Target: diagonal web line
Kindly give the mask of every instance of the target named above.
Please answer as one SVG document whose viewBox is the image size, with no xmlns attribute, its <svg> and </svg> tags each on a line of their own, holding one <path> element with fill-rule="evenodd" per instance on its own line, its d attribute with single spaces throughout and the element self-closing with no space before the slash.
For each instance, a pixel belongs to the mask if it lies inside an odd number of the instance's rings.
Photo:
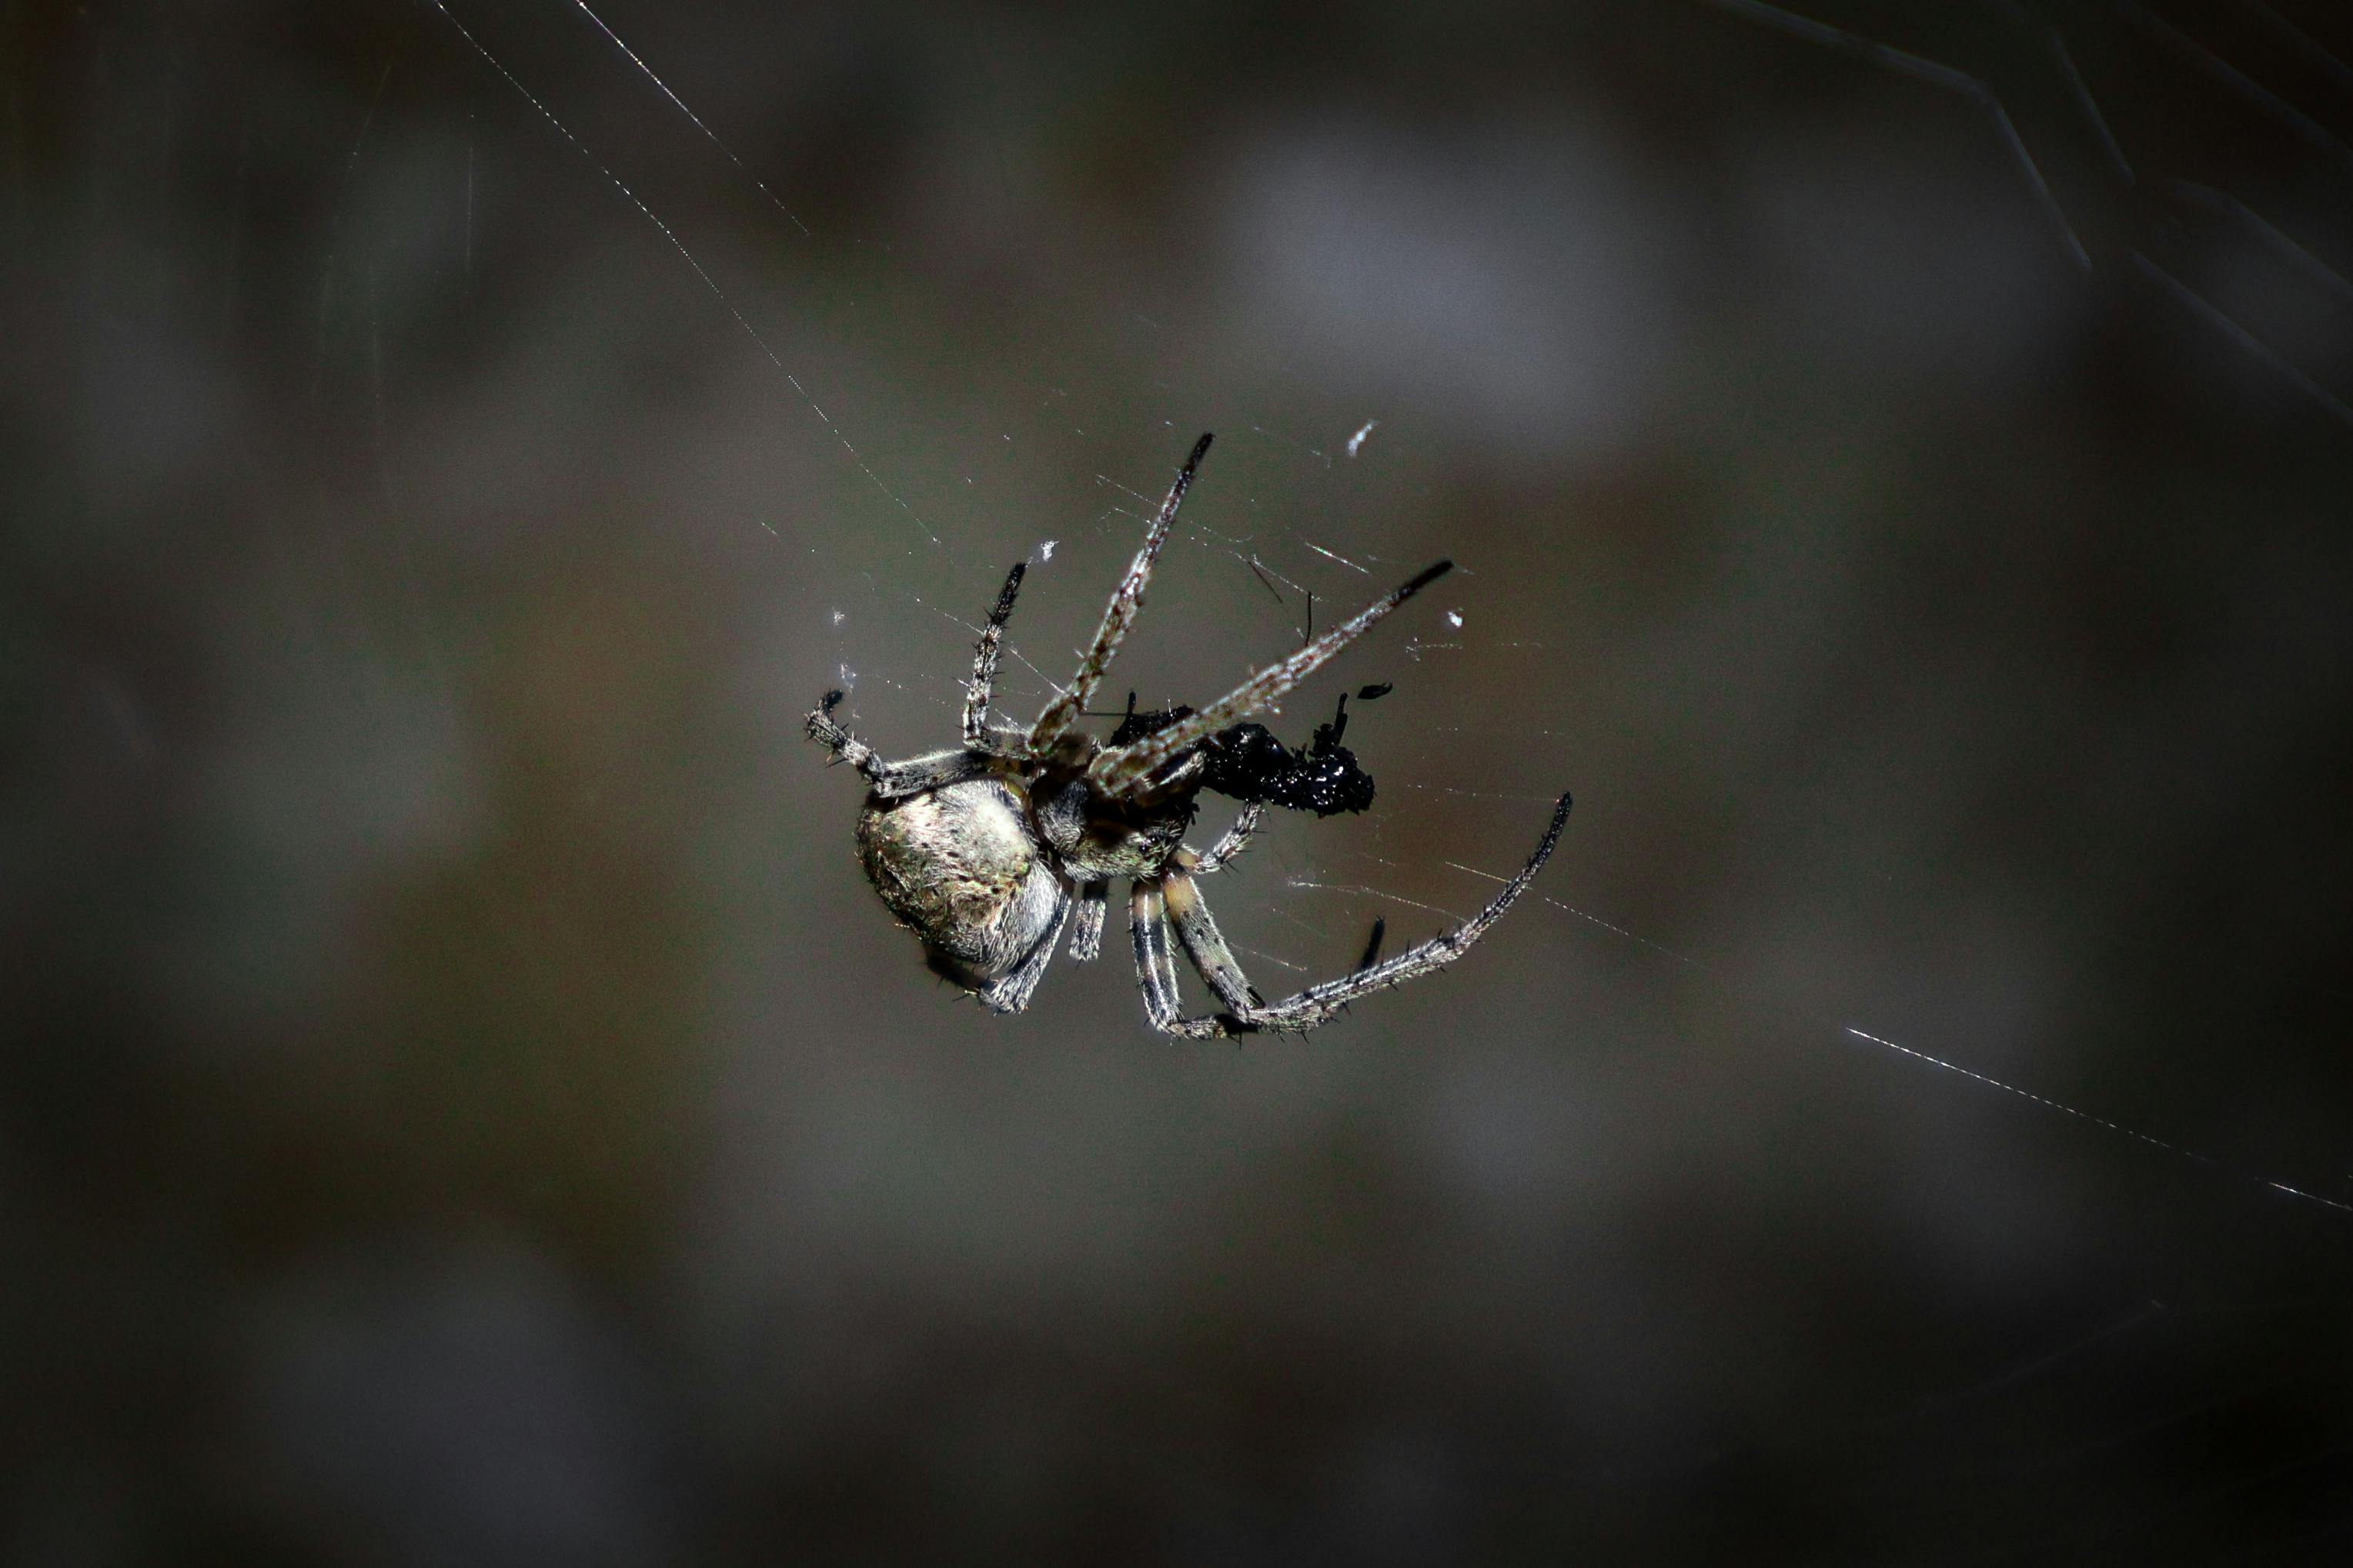
<svg viewBox="0 0 2353 1568">
<path fill-rule="evenodd" d="M 626 43 L 584 0 L 573 0 L 576 7 L 698 131 L 748 179 L 771 204 L 807 238 L 812 232 L 750 169 L 727 143 L 702 120 L 635 49 Z"/>
<path fill-rule="evenodd" d="M 2318 402 L 2339 420 L 2353 426 L 2353 406 L 2289 361 L 2258 336 L 2140 251 L 2135 249 L 2131 257 L 2137 267 L 2170 296 L 2192 311 Z"/>
<path fill-rule="evenodd" d="M 2058 230 L 2076 264 L 2087 272 L 2092 267 L 2091 258 L 2006 109 L 1986 81 L 1956 69 L 1757 0 L 1702 0 L 1704 4 L 1958 94 L 1977 106 L 1990 121 L 2027 181 L 2038 205 Z"/>
<path fill-rule="evenodd" d="M 2052 1112 L 2101 1128 L 2109 1132 L 2281 1194 L 2352 1215 L 2353 1202 L 2342 1202 L 2243 1168 L 2210 1154 L 2163 1139 L 2039 1093 L 2031 1089 L 1852 1025 L 1838 1025 L 1843 1034 L 2019 1098 Z M 1707 963 L 1549 895 L 1535 894 L 1533 897 L 1708 977 L 1712 980 L 1820 1024 L 1828 1021 L 1781 1001 L 1766 997 L 1760 989 L 1725 974 Z M 1508 881 L 1504 876 L 1448 860 L 1449 867 L 1491 881 Z"/>
<path fill-rule="evenodd" d="M 2290 125 L 2312 145 L 2353 166 L 2353 146 L 2179 28 L 2139 5 L 2125 0 L 2118 8 L 2182 55 L 2201 70 Z"/>
<path fill-rule="evenodd" d="M 839 426 L 817 400 L 684 243 L 674 228 L 607 164 L 449 10 L 444 0 L 427 0 L 465 42 L 525 101 L 657 229 L 848 454 L 864 476 L 922 531 L 934 546 L 945 549 L 944 543 L 905 500 L 885 483 Z"/>
</svg>

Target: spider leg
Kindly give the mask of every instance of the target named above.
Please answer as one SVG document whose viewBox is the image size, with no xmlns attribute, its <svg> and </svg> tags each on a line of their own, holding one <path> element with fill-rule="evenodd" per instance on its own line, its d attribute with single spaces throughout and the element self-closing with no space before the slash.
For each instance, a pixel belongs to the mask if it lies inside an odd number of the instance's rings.
<svg viewBox="0 0 2353 1568">
<path fill-rule="evenodd" d="M 1245 1017 L 1262 1004 L 1263 999 L 1254 991 L 1219 929 L 1191 877 L 1178 873 L 1163 878 L 1162 895 L 1166 912 L 1187 957 L 1219 1001 L 1237 1018 Z"/>
<path fill-rule="evenodd" d="M 1212 874 L 1224 869 L 1243 853 L 1261 824 L 1265 811 L 1265 804 L 1254 802 L 1247 806 L 1229 829 L 1191 868 L 1192 874 L 1197 876 Z"/>
<path fill-rule="evenodd" d="M 1212 440 L 1207 433 L 1200 438 L 1175 480 L 1130 567 L 1111 599 L 1095 638 L 1070 687 L 1050 702 L 1032 726 L 1028 739 L 1031 754 L 1044 756 L 1067 731 L 1088 705 L 1137 613 L 1157 556 L 1169 535 L 1182 501 Z"/>
<path fill-rule="evenodd" d="M 810 738 L 826 747 L 838 761 L 849 763 L 866 779 L 873 794 L 884 799 L 900 799 L 985 775 L 989 769 L 989 757 L 960 747 L 929 754 L 899 763 L 885 763 L 872 749 L 831 718 L 833 710 L 844 697 L 840 691 L 827 693 L 819 705 L 806 715 L 806 730 Z"/>
<path fill-rule="evenodd" d="M 1195 1039 L 1216 1038 L 1232 1032 L 1219 1017 L 1184 1018 L 1170 946 L 1171 936 L 1162 884 L 1158 879 L 1142 878 L 1132 883 L 1130 903 L 1131 928 L 1139 982 L 1151 1024 L 1165 1033 Z"/>
<path fill-rule="evenodd" d="M 973 670 L 962 718 L 963 740 L 967 748 L 989 750 L 997 747 L 987 719 L 1003 630 L 1011 613 L 1027 565 L 1017 562 L 1011 568 L 977 642 Z"/>
<path fill-rule="evenodd" d="M 1132 744 L 1102 751 L 1090 766 L 1090 781 L 1102 792 L 1115 798 L 1132 794 L 1147 786 L 1155 774 L 1190 747 L 1276 701 L 1427 585 L 1452 568 L 1451 561 L 1440 561 L 1290 657 L 1256 673 L 1232 692 L 1194 714 Z"/>
<path fill-rule="evenodd" d="M 1099 955 L 1107 916 L 1108 885 L 1102 880 L 1083 884 L 1080 891 L 1068 949 L 1070 958 L 1076 962 L 1092 962 Z"/>
<path fill-rule="evenodd" d="M 1556 845 L 1571 809 L 1571 796 L 1562 794 L 1537 848 L 1524 867 L 1479 914 L 1459 927 L 1385 960 L 1372 963 L 1341 979 L 1317 984 L 1245 1015 L 1244 1022 L 1259 1029 L 1303 1030 L 1319 1025 L 1354 999 L 1432 973 L 1461 957 L 1496 922 L 1534 880 Z"/>
<path fill-rule="evenodd" d="M 1353 999 L 1437 971 L 1465 953 L 1526 889 L 1556 846 L 1571 807 L 1570 796 L 1563 794 L 1535 854 L 1482 911 L 1460 927 L 1386 960 L 1366 963 L 1345 977 L 1314 985 L 1271 1004 L 1260 1001 L 1220 935 L 1196 887 L 1182 873 L 1166 877 L 1154 895 L 1165 922 L 1170 919 L 1187 956 L 1227 1012 L 1186 1019 L 1176 1006 L 1173 965 L 1167 961 L 1164 939 L 1159 961 L 1166 975 L 1166 1017 L 1155 1010 L 1154 1025 L 1168 1033 L 1198 1037 L 1223 1033 L 1270 1031 L 1303 1033 L 1327 1022 Z M 1145 967 L 1145 938 L 1140 928 L 1137 937 L 1140 974 Z M 1147 1010 L 1159 1008 L 1146 982 Z"/>
<path fill-rule="evenodd" d="M 887 767 L 871 749 L 832 719 L 832 713 L 844 698 L 844 693 L 837 689 L 825 694 L 818 705 L 807 714 L 805 730 L 810 738 L 828 747 L 836 760 L 849 763 L 871 782 L 887 770 Z"/>
<path fill-rule="evenodd" d="M 988 1011 L 1003 1014 L 1018 1013 L 1026 1008 L 1049 967 L 1065 926 L 1071 914 L 1073 902 L 1067 889 L 1058 887 L 1054 912 L 1049 926 L 1030 950 L 1011 971 L 976 989 L 976 997 Z"/>
</svg>

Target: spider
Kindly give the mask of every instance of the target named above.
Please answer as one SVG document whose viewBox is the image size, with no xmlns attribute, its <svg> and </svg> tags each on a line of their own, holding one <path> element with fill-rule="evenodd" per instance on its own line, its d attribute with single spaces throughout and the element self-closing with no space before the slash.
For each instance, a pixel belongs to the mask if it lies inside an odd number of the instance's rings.
<svg viewBox="0 0 2353 1568">
<path fill-rule="evenodd" d="M 1026 730 L 989 722 L 999 644 L 1026 568 L 1012 567 L 978 640 L 958 747 L 889 763 L 833 719 L 843 693 L 831 690 L 807 716 L 807 735 L 859 771 L 870 787 L 855 834 L 863 868 L 887 906 L 920 938 L 931 966 L 1000 1014 L 1026 1009 L 1067 927 L 1071 958 L 1084 963 L 1099 956 L 1112 879 L 1127 879 L 1134 960 L 1150 1023 L 1171 1035 L 1209 1038 L 1264 1031 L 1303 1032 L 1325 1022 L 1356 998 L 1436 971 L 1466 952 L 1525 890 L 1556 845 L 1572 804 L 1563 793 L 1535 853 L 1482 911 L 1459 927 L 1382 961 L 1380 922 L 1355 970 L 1270 1003 L 1251 986 L 1210 916 L 1197 880 L 1227 868 L 1249 843 L 1268 805 L 1326 815 L 1370 804 L 1374 783 L 1342 745 L 1346 702 L 1302 753 L 1244 717 L 1275 702 L 1452 566 L 1444 559 L 1205 708 L 1136 712 L 1132 693 L 1120 726 L 1103 741 L 1075 727 L 1137 614 L 1160 551 L 1212 438 L 1203 434 L 1175 479 L 1072 680 Z M 1204 854 L 1181 842 L 1204 788 L 1246 802 L 1234 825 Z M 1188 1017 L 1180 1001 L 1172 948 L 1181 948 L 1222 1010 Z"/>
</svg>

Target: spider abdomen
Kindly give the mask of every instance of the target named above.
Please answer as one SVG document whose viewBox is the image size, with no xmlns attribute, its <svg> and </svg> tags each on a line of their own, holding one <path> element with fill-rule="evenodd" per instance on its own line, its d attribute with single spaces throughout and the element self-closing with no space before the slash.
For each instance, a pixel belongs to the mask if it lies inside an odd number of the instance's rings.
<svg viewBox="0 0 2353 1568">
<path fill-rule="evenodd" d="M 991 778 L 963 781 L 894 800 L 869 800 L 860 817 L 856 842 L 865 872 L 888 907 L 915 932 L 939 969 L 962 983 L 976 985 L 1004 975 L 1021 962 L 1053 927 L 1060 901 L 1057 875 L 1043 860 L 1029 824 L 1027 798 L 1011 780 Z"/>
</svg>

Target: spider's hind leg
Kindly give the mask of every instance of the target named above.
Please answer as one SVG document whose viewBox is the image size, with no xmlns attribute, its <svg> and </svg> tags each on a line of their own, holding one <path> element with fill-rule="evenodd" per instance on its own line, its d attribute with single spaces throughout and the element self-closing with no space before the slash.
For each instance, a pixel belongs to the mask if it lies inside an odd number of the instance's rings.
<svg viewBox="0 0 2353 1568">
<path fill-rule="evenodd" d="M 1130 907 L 1131 927 L 1138 978 L 1150 1023 L 1164 1033 L 1194 1039 L 1218 1038 L 1238 1032 L 1224 1016 L 1185 1017 L 1172 954 L 1169 920 L 1162 879 L 1139 879 L 1132 885 Z"/>
<path fill-rule="evenodd" d="M 833 718 L 833 713 L 845 698 L 845 692 L 836 688 L 824 694 L 818 705 L 806 715 L 805 730 L 809 738 L 827 747 L 836 761 L 849 763 L 871 782 L 875 782 L 889 770 L 877 754 Z"/>
<path fill-rule="evenodd" d="M 1187 955 L 1216 997 L 1237 1019 L 1245 1019 L 1263 1002 L 1223 938 L 1190 876 L 1172 875 L 1164 879 L 1163 897 L 1166 914 Z"/>
<path fill-rule="evenodd" d="M 1072 901 L 1068 893 L 1058 887 L 1049 926 L 1029 951 L 1011 971 L 976 988 L 976 996 L 988 1011 L 1003 1014 L 1021 1012 L 1027 1007 L 1049 967 L 1072 910 Z"/>
<path fill-rule="evenodd" d="M 984 753 L 959 747 L 929 754 L 899 763 L 888 763 L 831 716 L 845 694 L 830 690 L 806 716 L 805 726 L 807 736 L 827 747 L 836 760 L 852 766 L 867 781 L 873 794 L 886 800 L 902 799 L 982 776 L 990 770 L 991 758 Z"/>
<path fill-rule="evenodd" d="M 1153 885 L 1138 884 L 1134 906 L 1138 969 L 1153 1023 L 1165 1032 L 1192 1037 L 1258 1032 L 1303 1033 L 1327 1022 L 1355 999 L 1437 971 L 1465 953 L 1525 891 L 1552 853 L 1565 827 L 1572 801 L 1564 793 L 1534 854 L 1482 912 L 1460 926 L 1386 960 L 1376 959 L 1380 924 L 1358 968 L 1344 977 L 1313 985 L 1270 1004 L 1257 995 L 1222 938 L 1191 879 L 1179 872 Z M 1167 944 L 1172 925 L 1175 938 L 1226 1012 L 1200 1017 L 1182 1016 Z"/>
<path fill-rule="evenodd" d="M 1261 1028 L 1306 1030 L 1327 1021 L 1349 1001 L 1380 989 L 1396 986 L 1446 967 L 1472 947 L 1525 892 L 1551 855 L 1565 828 L 1572 805 L 1571 796 L 1562 794 L 1538 845 L 1525 864 L 1480 913 L 1460 926 L 1389 959 L 1369 962 L 1345 977 L 1308 987 L 1297 993 L 1260 1009 L 1249 1020 Z M 1376 948 L 1368 945 L 1368 959 Z"/>
</svg>

